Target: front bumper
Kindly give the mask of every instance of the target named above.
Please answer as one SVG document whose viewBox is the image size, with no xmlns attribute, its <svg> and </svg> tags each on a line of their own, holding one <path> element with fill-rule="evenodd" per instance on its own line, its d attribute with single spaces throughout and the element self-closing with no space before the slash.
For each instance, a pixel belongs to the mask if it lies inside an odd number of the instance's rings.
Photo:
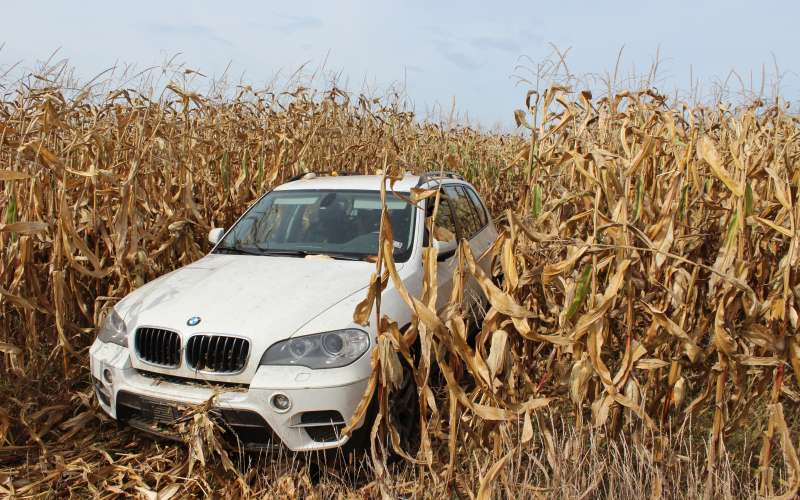
<svg viewBox="0 0 800 500">
<path fill-rule="evenodd" d="M 317 370 L 286 366 L 260 367 L 249 386 L 227 387 L 191 381 L 184 383 L 146 374 L 131 367 L 129 349 L 114 344 L 95 341 L 90 350 L 90 366 L 100 407 L 113 418 L 127 421 L 136 428 L 159 434 L 156 427 L 147 428 L 147 417 L 159 416 L 163 404 L 194 405 L 204 403 L 216 395 L 213 407 L 224 416 L 238 414 L 234 421 L 242 421 L 244 426 L 256 426 L 262 419 L 269 428 L 264 430 L 267 434 L 276 436 L 283 445 L 294 451 L 309 451 L 336 448 L 346 443 L 348 438 L 340 436 L 338 432 L 350 419 L 368 384 L 368 378 L 363 378 L 347 367 L 337 369 Z M 290 406 L 286 411 L 277 410 L 270 402 L 274 394 L 282 394 L 289 398 Z M 275 445 L 257 441 L 243 442 L 245 448 L 259 448 Z"/>
</svg>

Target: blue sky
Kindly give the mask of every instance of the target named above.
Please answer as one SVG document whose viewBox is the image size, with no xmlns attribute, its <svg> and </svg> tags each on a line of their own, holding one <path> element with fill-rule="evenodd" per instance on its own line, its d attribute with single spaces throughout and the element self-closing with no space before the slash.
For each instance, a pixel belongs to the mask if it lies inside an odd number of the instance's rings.
<svg viewBox="0 0 800 500">
<path fill-rule="evenodd" d="M 81 77 L 88 78 L 109 67 L 129 63 L 140 69 L 163 63 L 180 52 L 175 60 L 212 78 L 225 73 L 236 83 L 240 79 L 258 88 L 290 74 L 303 63 L 308 73 L 324 65 L 325 71 L 336 73 L 351 91 L 384 89 L 393 84 L 404 88 L 419 114 L 448 112 L 452 105 L 485 127 L 513 125 L 513 110 L 521 106 L 529 85 L 518 83 L 518 76 L 531 76 L 529 70 L 552 55 L 554 46 L 568 51 L 567 66 L 576 75 L 600 75 L 613 70 L 620 50 L 624 46 L 620 75 L 646 73 L 658 53 L 661 60 L 655 86 L 669 94 L 679 89 L 684 95 L 699 82 L 706 98 L 734 69 L 747 87 L 760 87 L 762 68 L 766 70 L 768 82 L 776 80 L 773 56 L 783 74 L 782 94 L 791 101 L 800 99 L 799 35 L 800 1 L 609 1 L 511 2 L 463 1 L 450 3 L 425 1 L 386 2 L 374 1 L 244 2 L 70 2 L 52 1 L 9 2 L 2 8 L 6 21 L 0 34 L 0 72 L 19 62 L 12 73 L 31 68 L 58 49 L 56 59 L 68 59 Z M 576 86 L 603 87 L 597 78 L 587 77 Z M 730 88 L 737 91 L 742 85 L 732 77 Z"/>
</svg>

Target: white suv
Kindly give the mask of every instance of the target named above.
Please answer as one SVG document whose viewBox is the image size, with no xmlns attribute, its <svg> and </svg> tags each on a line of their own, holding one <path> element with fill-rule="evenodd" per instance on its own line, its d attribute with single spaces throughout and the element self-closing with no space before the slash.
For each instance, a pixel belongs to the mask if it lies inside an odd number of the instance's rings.
<svg viewBox="0 0 800 500">
<path fill-rule="evenodd" d="M 213 229 L 208 238 L 215 245 L 211 253 L 196 262 L 151 281 L 119 301 L 103 322 L 90 352 L 94 386 L 101 408 L 112 417 L 144 431 L 170 437 L 169 424 L 178 416 L 180 406 L 207 402 L 214 394 L 215 413 L 234 442 L 247 449 L 270 448 L 282 444 L 294 451 L 335 448 L 348 441 L 340 434 L 364 393 L 370 374 L 370 352 L 376 345 L 376 325 L 362 326 L 353 322 L 354 306 L 364 299 L 378 249 L 381 176 L 316 176 L 312 174 L 279 186 L 256 201 L 230 230 Z M 436 232 L 444 241 L 431 241 L 439 250 L 438 279 L 440 307 L 445 306 L 452 283 L 456 240 L 467 239 L 475 255 L 480 257 L 498 236 L 488 211 L 472 186 L 454 174 L 428 174 L 421 176 L 408 175 L 395 183 L 393 190 L 407 199 L 412 188 L 442 188 L 436 226 L 450 230 Z M 429 244 L 425 218 L 434 203 L 428 200 L 418 208 L 387 191 L 387 210 L 392 224 L 397 271 L 411 294 L 422 295 L 422 247 Z M 381 311 L 404 326 L 412 320 L 410 311 L 390 283 L 381 298 Z M 464 296 L 483 297 L 473 279 L 473 293 Z M 478 263 L 487 271 L 490 264 L 484 259 Z"/>
</svg>

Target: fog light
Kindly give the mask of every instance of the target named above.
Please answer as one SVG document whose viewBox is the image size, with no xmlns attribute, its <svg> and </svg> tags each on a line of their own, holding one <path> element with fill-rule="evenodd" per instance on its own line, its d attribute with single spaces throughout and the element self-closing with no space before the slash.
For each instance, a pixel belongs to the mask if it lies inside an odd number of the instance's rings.
<svg viewBox="0 0 800 500">
<path fill-rule="evenodd" d="M 107 368 L 103 370 L 103 377 L 106 382 L 110 384 L 113 382 L 112 373 L 110 369 Z"/>
<path fill-rule="evenodd" d="M 275 394 L 271 397 L 271 404 L 276 411 L 283 412 L 287 411 L 290 407 L 291 403 L 290 399 L 284 394 L 279 393 Z"/>
</svg>

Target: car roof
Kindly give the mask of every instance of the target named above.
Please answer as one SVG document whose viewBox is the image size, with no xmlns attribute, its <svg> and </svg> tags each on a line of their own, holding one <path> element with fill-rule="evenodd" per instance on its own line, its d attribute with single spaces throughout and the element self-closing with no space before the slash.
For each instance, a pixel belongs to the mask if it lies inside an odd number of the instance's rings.
<svg viewBox="0 0 800 500">
<path fill-rule="evenodd" d="M 293 190 L 358 190 L 375 191 L 380 190 L 382 175 L 347 175 L 329 176 L 309 175 L 304 178 L 285 183 L 275 188 L 276 191 Z M 456 179 L 440 178 L 429 180 L 418 186 L 420 179 L 420 175 L 407 174 L 402 178 L 394 183 L 394 191 L 407 192 L 412 188 L 433 186 L 443 181 L 458 183 L 465 183 Z"/>
</svg>

